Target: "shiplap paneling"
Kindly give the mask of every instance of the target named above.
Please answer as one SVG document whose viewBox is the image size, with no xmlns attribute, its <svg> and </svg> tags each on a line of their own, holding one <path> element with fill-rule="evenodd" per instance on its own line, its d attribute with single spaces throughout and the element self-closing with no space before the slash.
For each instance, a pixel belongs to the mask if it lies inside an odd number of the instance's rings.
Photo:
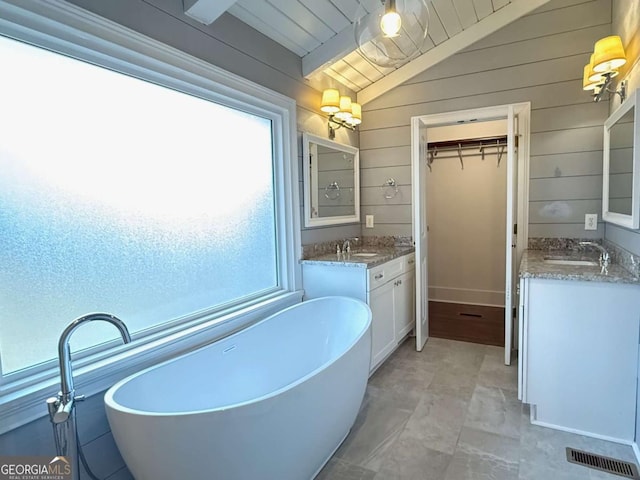
<svg viewBox="0 0 640 480">
<path fill-rule="evenodd" d="M 478 20 L 472 0 L 453 0 L 454 6 L 463 29 L 466 29 L 478 22 Z"/>
<path fill-rule="evenodd" d="M 640 255 L 640 235 L 638 231 L 634 231 L 612 224 L 606 224 L 606 239 L 612 242 L 626 250 L 636 255 Z"/>
<path fill-rule="evenodd" d="M 444 98 L 439 100 L 385 108 L 383 116 L 367 111 L 363 114 L 366 119 L 360 126 L 361 131 L 408 125 L 412 116 L 438 113 L 484 107 L 488 105 L 497 105 L 530 101 L 533 109 L 547 108 L 556 106 L 573 105 L 583 103 L 593 103 L 590 96 L 586 95 L 578 85 L 578 80 L 574 79 L 568 81 L 536 86 L 511 89 L 504 91 L 488 93 L 483 95 L 465 95 L 454 98 Z"/>
<path fill-rule="evenodd" d="M 365 155 L 361 155 L 360 165 L 361 169 L 380 167 L 383 167 L 387 165 L 411 165 L 411 151 L 410 146 L 403 146 L 399 147 L 388 147 L 370 150 L 367 150 Z"/>
<path fill-rule="evenodd" d="M 473 0 L 475 11 L 477 16 L 480 20 L 493 13 L 493 6 L 491 0 Z"/>
<path fill-rule="evenodd" d="M 385 198 L 385 191 L 393 192 L 390 190 L 381 186 L 361 187 L 361 203 L 370 206 L 395 205 L 411 205 L 412 198 L 411 185 L 398 185 L 398 192 L 391 198 Z"/>
<path fill-rule="evenodd" d="M 604 223 L 600 222 L 599 221 L 597 230 L 584 230 L 584 222 L 580 224 L 566 224 L 544 223 L 540 224 L 534 223 L 530 223 L 529 228 L 529 237 L 532 238 L 540 237 L 557 238 L 569 238 L 592 239 L 602 239 L 604 235 Z"/>
<path fill-rule="evenodd" d="M 530 201 L 571 200 L 602 199 L 602 175 L 594 175 L 592 176 L 582 176 L 534 179 L 530 179 Z"/>
<path fill-rule="evenodd" d="M 437 45 L 449 39 L 449 37 L 446 31 L 438 14 L 433 5 L 429 5 L 430 11 L 430 17 L 428 29 L 427 34 L 433 43 Z"/>
<path fill-rule="evenodd" d="M 611 24 L 611 0 L 601 0 L 583 1 L 575 5 L 567 6 L 562 6 L 562 2 L 552 0 L 549 4 L 527 15 L 467 48 L 466 50 L 481 50 L 491 46 L 513 43 L 528 39 L 540 37 L 564 31 L 575 31 L 596 25 Z"/>
<path fill-rule="evenodd" d="M 532 156 L 530 159 L 530 178 L 547 178 L 569 176 L 594 175 L 602 174 L 603 170 L 602 161 L 602 150 L 596 150 L 590 152 L 566 153 L 538 156 Z"/>
<path fill-rule="evenodd" d="M 589 151 L 598 150 L 602 151 L 603 141 L 603 130 L 600 125 L 595 127 L 588 127 L 550 131 L 535 133 L 531 133 L 531 156 L 540 155 L 581 151 Z"/>
<path fill-rule="evenodd" d="M 449 38 L 461 32 L 463 28 L 458 16 L 454 4 L 449 0 L 431 0 L 432 6 L 441 22 Z"/>
<path fill-rule="evenodd" d="M 361 187 L 378 187 L 384 184 L 387 179 L 392 177 L 400 184 L 408 185 L 411 184 L 411 166 L 388 166 L 388 167 L 364 169 L 361 172 L 361 177 L 360 179 Z"/>
<path fill-rule="evenodd" d="M 380 223 L 384 224 L 395 223 L 411 224 L 411 210 L 402 205 L 369 205 L 362 208 L 362 215 L 374 215 L 376 223 Z"/>
<path fill-rule="evenodd" d="M 588 200 L 571 200 L 549 201 L 532 201 L 529 205 L 529 221 L 532 223 L 573 223 L 583 225 L 585 214 L 592 213 L 600 215 L 602 208 L 601 199 L 592 199 Z"/>
<path fill-rule="evenodd" d="M 532 214 L 529 236 L 602 238 L 604 230 L 602 223 L 596 231 L 584 231 L 584 213 L 599 213 L 599 209 L 592 211 L 602 199 L 602 125 L 608 114 L 605 106 L 593 103 L 590 96 L 581 89 L 582 69 L 594 42 L 609 31 L 611 0 L 579 1 L 553 0 L 546 7 L 524 17 L 393 90 L 365 105 L 360 138 L 361 162 L 370 184 L 383 179 L 377 172 L 400 173 L 390 167 L 410 165 L 410 118 L 414 116 L 531 101 L 532 111 L 530 203 L 528 210 L 538 212 L 546 205 L 550 205 L 542 214 L 563 214 L 567 209 L 552 202 L 566 202 L 570 212 L 564 220 Z M 386 223 L 378 229 L 377 223 L 374 232 L 393 232 L 391 225 Z M 398 232 L 410 230 L 410 223 L 398 224 Z M 411 209 L 410 205 L 399 204 L 398 208 Z M 377 201 L 367 196 L 362 203 Z"/>
<path fill-rule="evenodd" d="M 466 75 L 462 75 L 419 83 L 404 84 L 366 104 L 363 108 L 367 111 L 414 103 L 416 99 L 426 102 L 438 100 L 444 98 L 453 98 L 464 95 L 480 95 L 500 91 L 579 79 L 581 90 L 582 73 L 585 62 L 589 58 L 582 52 L 577 52 L 574 56 L 559 58 L 553 58 L 533 63 L 503 67 L 492 71 L 476 72 Z"/>
<path fill-rule="evenodd" d="M 589 101 L 591 102 L 569 106 L 552 107 L 543 109 L 536 109 L 536 115 L 532 116 L 531 131 L 535 133 L 572 128 L 593 127 L 603 128 L 602 118 L 606 118 L 608 110 L 606 103 Z"/>
<path fill-rule="evenodd" d="M 475 51 L 465 52 L 456 55 L 449 61 L 442 62 L 411 79 L 407 84 L 439 79 L 476 72 L 489 71 L 507 66 L 528 64 L 551 58 L 562 58 L 580 52 L 584 53 L 584 63 L 588 62 L 589 56 L 593 49 L 593 38 L 599 38 L 608 34 L 611 28 L 607 25 L 598 25 L 580 30 L 576 32 L 560 32 L 552 35 L 525 40 L 521 42 L 507 44 L 490 47 L 485 51 L 486 55 L 477 55 Z"/>
</svg>

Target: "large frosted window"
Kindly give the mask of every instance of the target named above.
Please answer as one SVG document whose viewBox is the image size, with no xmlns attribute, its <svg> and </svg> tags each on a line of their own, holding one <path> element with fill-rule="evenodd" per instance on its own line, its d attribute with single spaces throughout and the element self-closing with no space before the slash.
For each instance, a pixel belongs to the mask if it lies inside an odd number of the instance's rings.
<svg viewBox="0 0 640 480">
<path fill-rule="evenodd" d="M 275 227 L 272 125 L 270 120 L 15 41 L 0 36 L 1 77 L 0 106 L 0 357 L 3 375 L 56 358 L 56 342 L 64 326 L 77 316 L 95 311 L 108 311 L 122 318 L 135 333 L 164 323 L 250 299 L 279 288 Z M 72 347 L 74 351 L 117 337 L 113 327 L 96 325 L 76 332 Z"/>
</svg>

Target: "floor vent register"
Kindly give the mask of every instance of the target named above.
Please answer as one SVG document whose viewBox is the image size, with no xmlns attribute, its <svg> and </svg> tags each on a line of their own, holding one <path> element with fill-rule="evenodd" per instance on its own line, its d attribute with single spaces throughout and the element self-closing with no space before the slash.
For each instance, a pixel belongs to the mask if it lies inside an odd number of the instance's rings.
<svg viewBox="0 0 640 480">
<path fill-rule="evenodd" d="M 636 480 L 640 480 L 637 467 L 632 463 L 579 450 L 568 447 L 566 449 L 567 462 L 577 464 L 602 471 L 620 476 L 626 478 Z"/>
</svg>

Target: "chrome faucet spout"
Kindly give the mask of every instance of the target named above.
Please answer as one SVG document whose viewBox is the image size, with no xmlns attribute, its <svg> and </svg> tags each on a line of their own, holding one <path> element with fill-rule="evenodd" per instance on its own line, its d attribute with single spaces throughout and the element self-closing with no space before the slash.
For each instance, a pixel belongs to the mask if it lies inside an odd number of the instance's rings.
<svg viewBox="0 0 640 480">
<path fill-rule="evenodd" d="M 579 242 L 579 246 L 585 246 L 592 247 L 596 249 L 600 252 L 600 259 L 599 257 L 600 266 L 605 269 L 609 266 L 611 258 L 609 253 L 603 246 L 598 243 L 590 241 L 583 241 Z"/>
<path fill-rule="evenodd" d="M 359 241 L 359 237 L 355 237 L 350 239 L 346 239 L 343 244 L 342 251 L 343 254 L 347 254 L 351 252 L 351 242 L 356 243 Z"/>
<path fill-rule="evenodd" d="M 63 330 L 58 343 L 59 364 L 61 380 L 61 387 L 58 397 L 58 402 L 56 410 L 52 417 L 53 423 L 61 423 L 65 421 L 69 418 L 76 397 L 74 388 L 69 341 L 71 336 L 81 325 L 94 321 L 104 321 L 112 324 L 118 329 L 125 344 L 130 343 L 131 339 L 129 331 L 123 321 L 113 315 L 106 313 L 91 313 L 78 318 L 74 320 Z"/>
</svg>

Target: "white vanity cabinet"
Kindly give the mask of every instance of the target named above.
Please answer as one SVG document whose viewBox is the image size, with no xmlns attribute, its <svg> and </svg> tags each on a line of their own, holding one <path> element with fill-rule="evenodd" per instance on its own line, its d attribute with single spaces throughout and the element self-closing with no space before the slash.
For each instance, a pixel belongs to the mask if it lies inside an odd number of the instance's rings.
<svg viewBox="0 0 640 480">
<path fill-rule="evenodd" d="M 629 442 L 634 440 L 640 318 L 640 286 L 633 284 L 535 278 L 521 278 L 520 284 L 519 375 L 519 396 L 523 402 L 531 404 L 531 422 L 537 424 L 611 440 Z"/>
<path fill-rule="evenodd" d="M 372 352 L 370 372 L 372 373 L 395 349 L 399 343 L 413 328 L 415 321 L 414 291 L 415 259 L 414 252 L 370 268 L 365 265 L 350 265 L 340 262 L 303 262 L 303 287 L 305 291 L 305 300 L 330 295 L 350 296 L 366 302 L 372 310 Z"/>
</svg>

